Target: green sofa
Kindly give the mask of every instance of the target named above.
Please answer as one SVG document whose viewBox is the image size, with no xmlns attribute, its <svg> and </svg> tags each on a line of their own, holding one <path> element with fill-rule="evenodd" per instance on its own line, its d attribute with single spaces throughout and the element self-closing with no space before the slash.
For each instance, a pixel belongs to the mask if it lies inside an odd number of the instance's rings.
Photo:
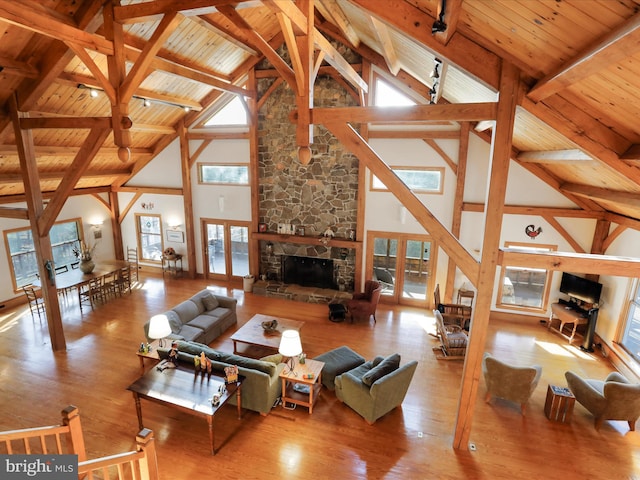
<svg viewBox="0 0 640 480">
<path fill-rule="evenodd" d="M 411 361 L 400 367 L 400 354 L 394 354 L 385 358 L 380 356 L 336 377 L 335 382 L 335 392 L 338 399 L 350 407 L 363 417 L 371 425 L 378 419 L 398 406 L 402 404 L 417 366 L 417 361 Z"/>
<path fill-rule="evenodd" d="M 224 375 L 224 368 L 231 365 L 238 365 L 238 374 L 245 378 L 242 387 L 241 403 L 243 408 L 258 412 L 263 415 L 267 415 L 281 395 L 281 382 L 278 375 L 286 365 L 270 361 L 253 359 L 230 353 L 222 352 L 211 348 L 206 345 L 195 342 L 177 341 L 178 355 L 179 361 L 190 366 L 194 366 L 194 357 L 200 355 L 202 351 L 212 362 L 212 369 L 217 373 Z M 168 358 L 169 348 L 159 348 L 158 352 L 161 359 Z M 229 401 L 232 404 L 236 405 L 236 399 L 234 395 Z M 279 360 L 277 354 L 273 359 Z"/>
</svg>

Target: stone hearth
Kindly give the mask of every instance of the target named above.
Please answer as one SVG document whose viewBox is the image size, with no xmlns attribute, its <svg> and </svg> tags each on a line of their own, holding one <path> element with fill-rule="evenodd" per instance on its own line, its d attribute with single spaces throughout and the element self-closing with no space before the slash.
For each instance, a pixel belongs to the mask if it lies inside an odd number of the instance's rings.
<svg viewBox="0 0 640 480">
<path fill-rule="evenodd" d="M 259 280 L 254 283 L 253 288 L 253 293 L 257 295 L 279 298 L 309 303 L 329 304 L 330 303 L 343 303 L 352 298 L 351 293 L 344 291 L 311 287 L 304 287 L 292 284 L 287 284 L 277 281 L 265 281 Z"/>
</svg>

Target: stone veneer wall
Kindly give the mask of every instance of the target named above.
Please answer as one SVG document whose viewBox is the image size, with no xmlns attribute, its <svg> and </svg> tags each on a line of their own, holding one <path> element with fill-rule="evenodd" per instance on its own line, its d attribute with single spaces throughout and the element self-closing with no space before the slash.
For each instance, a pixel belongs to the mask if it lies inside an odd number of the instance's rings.
<svg viewBox="0 0 640 480">
<path fill-rule="evenodd" d="M 284 84 L 271 94 L 260 111 L 258 120 L 259 134 L 258 154 L 259 172 L 259 221 L 267 224 L 268 232 L 277 232 L 278 223 L 292 224 L 305 229 L 305 236 L 319 237 L 330 226 L 337 238 L 348 239 L 352 231 L 356 231 L 358 183 L 358 159 L 343 147 L 327 129 L 320 125 L 314 125 L 311 162 L 303 166 L 297 158 L 296 127 L 289 119 L 290 112 L 296 109 L 294 92 Z M 319 240 L 317 245 L 303 245 L 285 241 L 274 243 L 271 256 L 266 253 L 266 242 L 261 242 L 261 274 L 266 274 L 273 280 L 280 280 L 282 255 L 293 255 L 334 259 L 336 283 L 343 289 L 352 291 L 355 271 L 354 251 L 324 245 Z M 331 77 L 317 77 L 314 93 L 316 107 L 354 106 L 358 103 L 336 82 Z M 259 96 L 270 86 L 271 80 L 264 79 L 258 83 Z"/>
</svg>

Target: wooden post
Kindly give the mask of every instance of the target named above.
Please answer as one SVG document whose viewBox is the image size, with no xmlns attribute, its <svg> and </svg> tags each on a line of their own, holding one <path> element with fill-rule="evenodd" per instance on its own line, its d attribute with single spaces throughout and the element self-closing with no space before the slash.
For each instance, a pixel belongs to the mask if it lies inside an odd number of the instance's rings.
<svg viewBox="0 0 640 480">
<path fill-rule="evenodd" d="M 258 275 L 265 273 L 261 271 L 261 259 L 260 242 L 254 237 L 253 233 L 258 231 L 258 223 L 260 223 L 260 203 L 259 166 L 258 145 L 259 141 L 258 126 L 258 98 L 251 97 L 247 99 L 249 114 L 250 175 L 253 180 L 251 183 L 250 197 L 252 216 L 249 251 L 253 253 L 249 255 L 250 268 L 249 272 L 259 278 Z M 252 68 L 249 73 L 247 88 L 252 91 L 257 91 L 257 82 L 254 68 Z"/>
<path fill-rule="evenodd" d="M 464 198 L 464 188 L 466 176 L 470 128 L 470 122 L 462 122 L 460 134 L 458 154 L 458 165 L 457 172 L 452 224 L 451 233 L 457 238 L 459 238 L 461 226 L 462 209 Z M 449 257 L 447 276 L 445 287 L 444 298 L 444 303 L 453 303 L 453 298 L 455 285 L 456 263 Z M 438 307 L 434 304 L 434 308 Z"/>
<path fill-rule="evenodd" d="M 154 436 L 151 430 L 144 428 L 136 435 L 136 451 L 145 452 L 146 462 L 140 464 L 140 470 L 141 480 L 154 480 L 158 479 L 158 468 Z"/>
<path fill-rule="evenodd" d="M 191 185 L 191 178 L 190 159 L 189 144 L 187 136 L 187 129 L 183 118 L 179 120 L 177 127 L 179 137 L 181 161 L 183 199 L 186 243 L 186 256 L 188 263 L 188 274 L 189 278 L 195 278 L 195 267 L 196 263 L 195 252 L 195 233 L 193 217 L 193 197 Z"/>
<path fill-rule="evenodd" d="M 521 85 L 519 81 L 519 70 L 509 63 L 504 62 L 502 66 L 497 116 L 492 146 L 489 183 L 486 203 L 483 247 L 477 286 L 478 294 L 473 316 L 463 374 L 453 446 L 457 449 L 467 449 L 470 435 L 479 381 L 489 319 L 496 268 L 498 263 L 501 229 L 512 144 L 513 127 L 517 105 L 522 93 Z"/>
<path fill-rule="evenodd" d="M 78 455 L 78 460 L 79 462 L 87 460 L 80 417 L 77 407 L 71 405 L 62 410 L 62 424 L 69 427 L 69 440 L 71 444 L 72 452 Z"/>
</svg>

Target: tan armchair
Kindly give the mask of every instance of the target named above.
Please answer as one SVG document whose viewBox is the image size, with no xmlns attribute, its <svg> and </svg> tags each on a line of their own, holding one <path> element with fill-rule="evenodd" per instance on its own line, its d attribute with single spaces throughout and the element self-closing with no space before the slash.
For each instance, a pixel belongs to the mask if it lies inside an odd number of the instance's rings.
<svg viewBox="0 0 640 480">
<path fill-rule="evenodd" d="M 485 400 L 488 404 L 492 397 L 499 397 L 520 404 L 522 416 L 524 415 L 527 402 L 538 384 L 541 376 L 542 367 L 537 365 L 525 367 L 512 366 L 495 358 L 490 354 L 485 352 L 482 363 L 482 369 L 487 389 Z"/>
<path fill-rule="evenodd" d="M 366 318 L 368 321 L 372 315 L 375 323 L 376 321 L 375 314 L 382 290 L 382 286 L 378 281 L 368 280 L 365 283 L 365 289 L 363 293 L 354 293 L 352 299 L 347 302 L 347 307 L 351 317 L 351 321 L 353 322 L 355 318 Z"/>
<path fill-rule="evenodd" d="M 605 420 L 622 420 L 627 421 L 631 431 L 635 431 L 635 424 L 640 415 L 640 384 L 631 384 L 624 376 L 617 372 L 610 373 L 604 381 L 582 378 L 568 370 L 565 375 L 569 388 L 579 403 L 595 416 L 594 425 L 597 431 Z"/>
</svg>

